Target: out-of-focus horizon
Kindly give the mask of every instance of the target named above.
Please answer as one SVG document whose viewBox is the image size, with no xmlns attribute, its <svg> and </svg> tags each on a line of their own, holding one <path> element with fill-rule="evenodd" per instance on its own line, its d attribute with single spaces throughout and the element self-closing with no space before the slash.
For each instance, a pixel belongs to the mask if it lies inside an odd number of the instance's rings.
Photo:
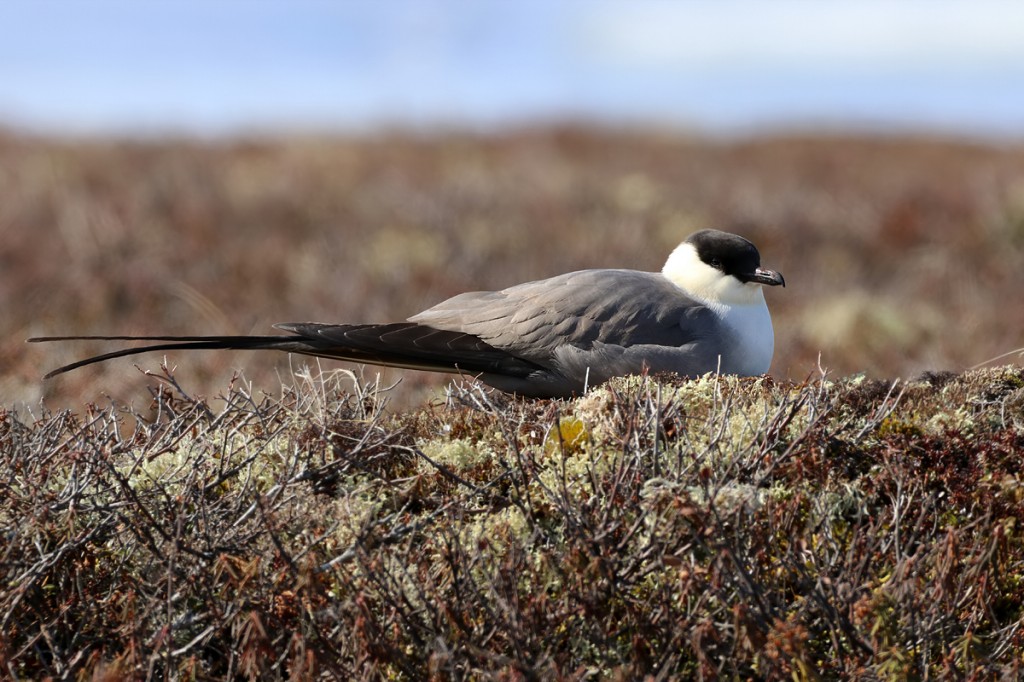
<svg viewBox="0 0 1024 682">
<path fill-rule="evenodd" d="M 904 132 L 921 130 L 1019 138 L 1024 136 L 1024 4 L 999 0 L 959 1 L 806 0 L 661 2 L 443 0 L 241 2 L 93 0 L 79 3 L 9 0 L 0 7 L 0 124 L 42 133 L 216 134 L 463 127 L 483 129 L 566 120 L 608 124 L 652 124 L 725 134 L 783 128 L 849 128 Z"/>
</svg>

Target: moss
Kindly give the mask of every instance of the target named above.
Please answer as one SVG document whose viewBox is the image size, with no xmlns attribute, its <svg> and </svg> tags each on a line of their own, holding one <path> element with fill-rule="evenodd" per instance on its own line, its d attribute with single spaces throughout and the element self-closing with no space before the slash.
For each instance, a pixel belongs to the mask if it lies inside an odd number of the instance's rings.
<svg viewBox="0 0 1024 682">
<path fill-rule="evenodd" d="M 911 421 L 906 421 L 890 416 L 882 420 L 877 429 L 876 433 L 880 438 L 884 438 L 892 436 L 899 436 L 913 438 L 923 435 L 923 431 L 921 427 Z"/>
</svg>

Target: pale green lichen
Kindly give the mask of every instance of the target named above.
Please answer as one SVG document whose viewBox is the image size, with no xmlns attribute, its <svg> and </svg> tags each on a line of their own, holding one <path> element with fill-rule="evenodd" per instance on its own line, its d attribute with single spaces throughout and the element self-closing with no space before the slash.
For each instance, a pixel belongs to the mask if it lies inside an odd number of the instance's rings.
<svg viewBox="0 0 1024 682">
<path fill-rule="evenodd" d="M 148 489 L 156 485 L 163 487 L 168 494 L 177 494 L 181 486 L 190 485 L 204 486 L 218 478 L 220 474 L 241 466 L 245 472 L 244 477 L 230 476 L 220 483 L 219 490 L 223 493 L 242 482 L 254 484 L 257 490 L 266 490 L 278 483 L 285 474 L 291 446 L 289 438 L 283 434 L 266 441 L 244 430 L 233 430 L 211 436 L 208 431 L 196 436 L 186 436 L 179 439 L 173 447 L 151 455 L 145 450 L 130 450 L 122 454 L 118 470 L 127 477 L 130 485 L 142 489 Z"/>
<path fill-rule="evenodd" d="M 925 432 L 931 435 L 940 435 L 948 431 L 957 431 L 967 434 L 973 432 L 975 428 L 975 416 L 969 408 L 963 406 L 949 411 L 937 412 L 924 421 L 922 427 Z"/>
<path fill-rule="evenodd" d="M 458 472 L 462 472 L 484 468 L 491 468 L 499 459 L 499 452 L 492 444 L 482 441 L 473 441 L 467 438 L 457 438 L 452 440 L 446 440 L 438 439 L 420 442 L 419 449 L 430 461 L 420 460 L 417 464 L 419 470 L 426 473 L 436 471 L 435 464 L 443 466 Z"/>
<path fill-rule="evenodd" d="M 460 538 L 466 546 L 480 547 L 484 552 L 501 554 L 510 547 L 523 544 L 530 533 L 530 524 L 519 507 L 511 506 L 492 513 L 473 516 L 461 529 Z"/>
<path fill-rule="evenodd" d="M 379 517 L 382 502 L 367 495 L 365 489 L 360 489 L 352 493 L 342 494 L 329 505 L 325 506 L 324 510 L 329 514 L 328 518 L 333 518 L 336 524 L 331 538 L 338 548 L 348 548 L 353 546 L 370 528 L 372 521 Z"/>
</svg>

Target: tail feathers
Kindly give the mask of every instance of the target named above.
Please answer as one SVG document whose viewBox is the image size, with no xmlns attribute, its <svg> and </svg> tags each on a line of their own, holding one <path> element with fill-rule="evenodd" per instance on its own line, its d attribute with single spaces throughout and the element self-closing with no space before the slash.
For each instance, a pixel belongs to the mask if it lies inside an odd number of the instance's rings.
<svg viewBox="0 0 1024 682">
<path fill-rule="evenodd" d="M 123 357 L 158 351 L 225 349 L 284 349 L 289 345 L 296 345 L 293 338 L 282 336 L 178 336 L 50 336 L 29 338 L 27 342 L 42 342 L 90 340 L 115 341 L 153 342 L 143 346 L 121 349 L 86 358 L 57 368 L 44 375 L 45 380 L 53 377 L 85 366 Z"/>
<path fill-rule="evenodd" d="M 43 342 L 89 340 L 146 342 L 143 346 L 121 349 L 83 359 L 48 372 L 45 379 L 85 366 L 117 358 L 158 351 L 227 349 L 240 350 L 278 350 L 363 363 L 452 373 L 489 374 L 522 378 L 545 369 L 541 366 L 491 346 L 478 337 L 468 334 L 437 329 L 413 323 L 354 325 L 331 325 L 311 323 L 277 325 L 292 335 L 268 336 L 51 336 L 29 338 L 29 342 Z"/>
</svg>

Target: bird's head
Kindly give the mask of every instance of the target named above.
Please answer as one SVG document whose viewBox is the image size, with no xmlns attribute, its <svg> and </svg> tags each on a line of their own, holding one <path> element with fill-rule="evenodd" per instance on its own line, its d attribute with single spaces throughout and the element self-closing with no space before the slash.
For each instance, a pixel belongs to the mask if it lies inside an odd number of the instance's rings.
<svg viewBox="0 0 1024 682">
<path fill-rule="evenodd" d="M 781 273 L 761 267 L 759 251 L 751 242 L 737 235 L 709 229 L 694 233 L 675 249 L 669 257 L 662 271 L 663 275 L 690 295 L 710 303 L 729 305 L 744 305 L 755 304 L 763 300 L 762 285 L 774 286 L 779 285 L 785 286 L 785 281 Z"/>
</svg>

